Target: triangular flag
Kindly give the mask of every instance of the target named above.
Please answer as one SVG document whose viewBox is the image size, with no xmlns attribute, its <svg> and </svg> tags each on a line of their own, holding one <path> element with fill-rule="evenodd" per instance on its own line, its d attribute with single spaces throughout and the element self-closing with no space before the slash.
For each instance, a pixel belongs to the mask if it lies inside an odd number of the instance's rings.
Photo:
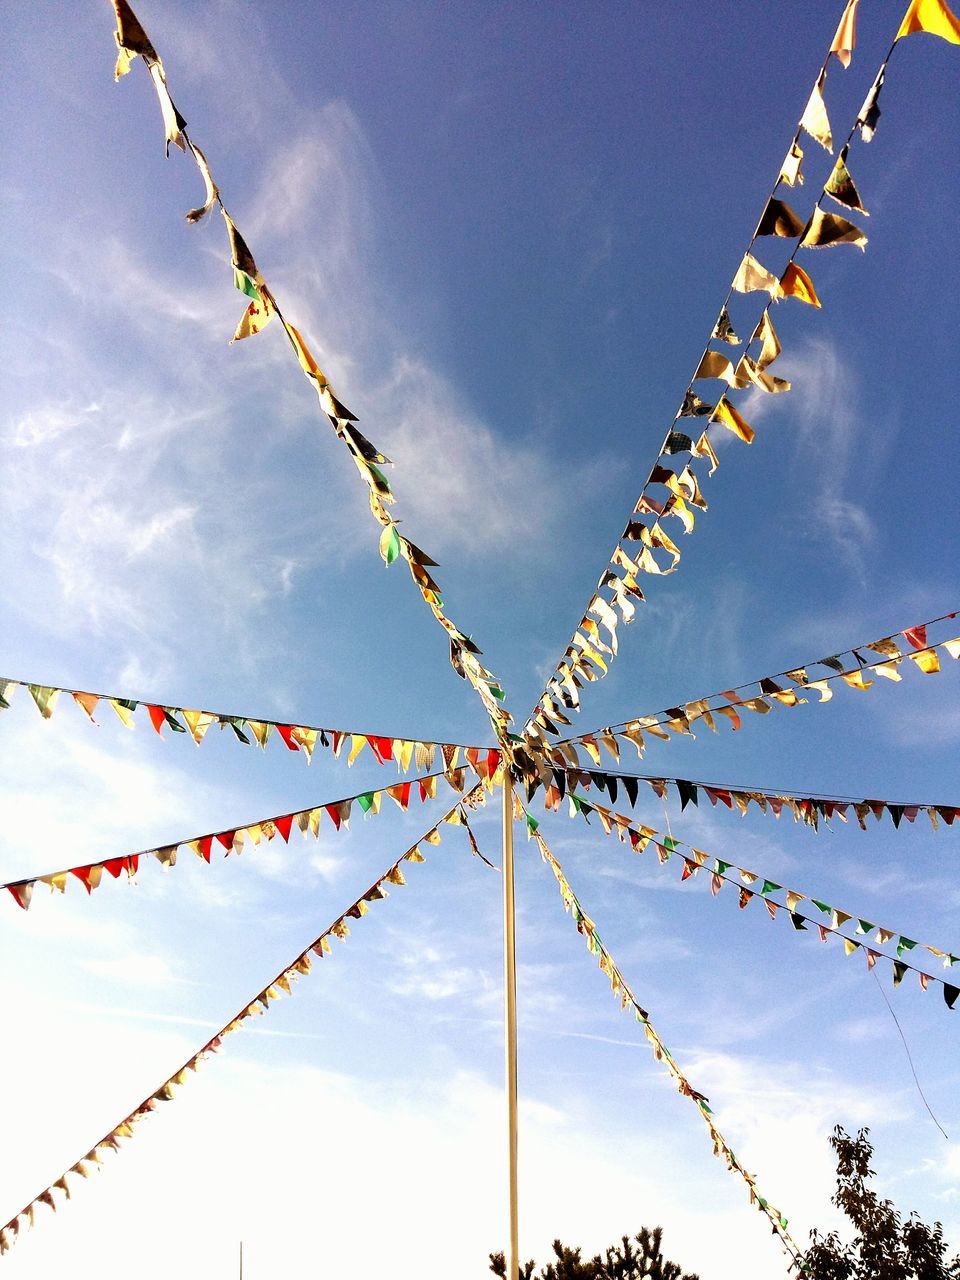
<svg viewBox="0 0 960 1280">
<path fill-rule="evenodd" d="M 717 405 L 711 420 L 723 425 L 733 432 L 739 439 L 748 444 L 752 443 L 755 433 L 732 405 L 723 397 Z"/>
<path fill-rule="evenodd" d="M 906 13 L 896 37 L 896 41 L 911 34 L 924 32 L 938 36 L 951 43 L 960 44 L 960 22 L 943 0 L 913 0 Z"/>
<path fill-rule="evenodd" d="M 840 215 L 824 211 L 818 207 L 814 211 L 810 221 L 803 234 L 800 246 L 805 248 L 828 247 L 839 244 L 850 244 L 863 250 L 868 242 L 868 238 L 860 228 Z"/>
<path fill-rule="evenodd" d="M 839 203 L 849 208 L 857 210 L 867 216 L 868 212 L 863 205 L 859 193 L 846 165 L 848 147 L 845 146 L 840 152 L 833 170 L 824 187 L 825 192 Z"/>
<path fill-rule="evenodd" d="M 243 314 L 230 344 L 257 334 L 264 329 L 273 316 L 273 307 L 270 302 L 258 295 L 250 301 Z"/>
<path fill-rule="evenodd" d="M 794 141 L 782 164 L 779 176 L 779 180 L 792 187 L 803 184 L 804 179 L 801 168 L 803 159 L 803 152 L 797 141 Z"/>
<path fill-rule="evenodd" d="M 804 224 L 795 212 L 784 202 L 771 196 L 756 231 L 756 236 L 775 236 L 785 238 L 799 237 L 803 233 Z"/>
<path fill-rule="evenodd" d="M 833 149 L 833 144 L 830 124 L 822 94 L 822 90 L 826 73 L 822 71 L 808 101 L 799 125 L 823 147 L 830 153 Z"/>
<path fill-rule="evenodd" d="M 846 68 L 850 65 L 852 53 L 855 47 L 855 28 L 857 9 L 860 0 L 848 0 L 847 4 L 830 47 L 830 53 L 837 57 L 838 61 Z"/>
<path fill-rule="evenodd" d="M 795 297 L 804 302 L 819 308 L 821 304 L 811 279 L 804 269 L 794 262 L 790 262 L 787 266 L 779 283 L 780 295 L 786 297 Z"/>
<path fill-rule="evenodd" d="M 767 291 L 773 298 L 780 295 L 781 284 L 771 272 L 767 271 L 757 259 L 747 252 L 743 259 L 732 283 L 732 289 L 742 293 L 748 293 L 754 291 Z"/>
</svg>

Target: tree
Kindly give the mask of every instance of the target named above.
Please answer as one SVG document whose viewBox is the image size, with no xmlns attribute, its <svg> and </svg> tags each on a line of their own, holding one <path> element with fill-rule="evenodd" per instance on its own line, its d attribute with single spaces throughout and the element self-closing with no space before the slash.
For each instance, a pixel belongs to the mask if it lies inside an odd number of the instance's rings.
<svg viewBox="0 0 960 1280">
<path fill-rule="evenodd" d="M 661 1250 L 662 1228 L 658 1226 L 651 1230 L 644 1228 L 632 1239 L 625 1235 L 619 1244 L 607 1248 L 603 1256 L 598 1255 L 585 1262 L 581 1257 L 581 1249 L 567 1247 L 559 1239 L 552 1242 L 555 1260 L 546 1264 L 540 1272 L 534 1275 L 535 1261 L 520 1267 L 520 1280 L 700 1280 L 695 1274 L 683 1272 L 679 1265 L 663 1258 Z M 490 1254 L 490 1269 L 497 1277 L 507 1277 L 504 1253 Z"/>
<path fill-rule="evenodd" d="M 843 1244 L 835 1231 L 822 1237 L 816 1230 L 811 1232 L 812 1245 L 805 1255 L 805 1269 L 801 1272 L 809 1280 L 960 1280 L 960 1255 L 948 1263 L 941 1224 L 926 1225 L 914 1211 L 904 1220 L 890 1200 L 881 1200 L 867 1183 L 875 1174 L 870 1165 L 873 1148 L 867 1137 L 869 1129 L 861 1129 L 854 1139 L 838 1125 L 829 1141 L 838 1156 L 837 1191 L 831 1200 L 849 1218 L 858 1233 L 850 1243 Z"/>
</svg>

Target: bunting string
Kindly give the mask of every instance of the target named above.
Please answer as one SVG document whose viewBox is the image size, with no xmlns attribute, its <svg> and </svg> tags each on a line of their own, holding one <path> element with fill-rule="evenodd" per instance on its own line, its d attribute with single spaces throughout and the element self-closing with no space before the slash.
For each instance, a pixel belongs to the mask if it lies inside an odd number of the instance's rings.
<svg viewBox="0 0 960 1280">
<path fill-rule="evenodd" d="M 868 237 L 847 218 L 822 208 L 826 196 L 849 211 L 867 214 L 846 164 L 850 145 L 858 129 L 865 143 L 872 139 L 879 116 L 879 96 L 892 52 L 900 38 L 922 28 L 951 41 L 957 20 L 941 0 L 913 0 L 806 223 L 776 193 L 781 185 L 793 187 L 803 183 L 801 138 L 805 133 L 833 155 L 833 141 L 823 91 L 831 56 L 848 67 L 855 44 L 855 20 L 859 0 L 848 0 L 832 43 L 822 65 L 776 181 L 723 302 L 708 341 L 669 428 L 634 509 L 577 628 L 522 731 L 530 746 L 546 747 L 545 733 L 558 736 L 567 710 L 579 710 L 582 683 L 602 679 L 618 651 L 618 622 L 631 623 L 645 597 L 637 579 L 641 573 L 664 576 L 676 570 L 682 553 L 662 525 L 669 516 L 678 518 L 686 535 L 693 531 L 697 512 L 708 509 L 691 461 L 707 459 L 711 477 L 720 465 L 710 435 L 711 426 L 721 427 L 749 445 L 755 433 L 730 400 L 730 391 L 751 388 L 773 394 L 789 391 L 791 384 L 767 371 L 783 350 L 770 315 L 772 304 L 789 297 L 820 309 L 821 303 L 810 276 L 796 260 L 798 250 L 849 244 L 864 249 Z M 759 292 L 769 295 L 757 324 L 746 344 L 734 331 L 728 309 L 733 294 Z M 757 239 L 770 236 L 797 240 L 780 277 L 765 269 L 751 252 Z M 706 402 L 694 391 L 694 384 L 702 380 L 721 380 L 727 387 L 716 404 Z M 707 419 L 697 442 L 677 428 L 681 418 Z M 744 349 L 737 364 L 710 345 L 714 340 Z M 680 473 L 673 468 L 674 455 L 691 455 Z"/>
<path fill-rule="evenodd" d="M 51 719 L 61 694 L 68 695 L 84 712 L 92 724 L 98 724 L 93 715 L 99 704 L 109 705 L 127 729 L 135 728 L 137 710 L 145 711 L 154 730 L 162 738 L 165 727 L 178 734 L 188 734 L 198 746 L 210 728 L 230 729 L 235 740 L 247 746 L 255 742 L 263 751 L 271 738 L 282 741 L 289 751 L 301 753 L 308 764 L 318 743 L 339 759 L 346 746 L 347 763 L 351 766 L 366 747 L 381 766 L 393 758 L 401 772 L 406 772 L 413 763 L 417 769 L 431 769 L 438 750 L 446 767 L 457 767 L 460 753 L 479 778 L 489 777 L 500 765 L 500 755 L 497 749 L 457 743 L 440 743 L 344 729 L 284 723 L 250 716 L 190 709 L 113 695 L 0 678 L 0 711 L 9 709 L 11 696 L 19 688 L 26 689 L 44 719 Z"/>
<path fill-rule="evenodd" d="M 925 675 L 940 672 L 940 652 L 954 659 L 960 658 L 960 636 L 928 644 L 927 628 L 956 616 L 956 611 L 896 633 L 907 641 L 909 648 L 905 651 L 892 635 L 817 660 L 676 706 L 569 739 L 563 739 L 547 749 L 548 757 L 555 765 L 581 767 L 577 749 L 581 746 L 598 765 L 600 744 L 619 762 L 621 742 L 631 742 L 642 759 L 647 735 L 669 742 L 671 733 L 694 737 L 691 726 L 700 721 L 716 733 L 718 716 L 728 721 L 734 731 L 741 727 L 743 710 L 767 715 L 775 704 L 788 707 L 804 706 L 810 700 L 801 694 L 815 690 L 821 704 L 833 699 L 833 685 L 838 681 L 864 692 L 876 682 L 866 677 L 873 674 L 894 682 L 901 682 L 900 668 L 905 656 Z M 810 669 L 823 666 L 829 673 L 810 679 Z M 881 657 L 868 661 L 860 650 L 870 650 Z"/>
<path fill-rule="evenodd" d="M 945 969 L 960 964 L 960 956 L 878 925 L 857 914 L 844 911 L 809 895 L 783 886 L 756 873 L 721 859 L 622 815 L 570 793 L 568 797 L 571 818 L 580 815 L 587 821 L 590 813 L 596 813 L 606 835 L 616 834 L 621 843 L 628 843 L 638 856 L 652 844 L 662 866 L 675 854 L 682 860 L 681 883 L 692 879 L 704 868 L 709 873 L 712 896 L 717 897 L 724 883 L 734 885 L 739 890 L 739 907 L 744 910 L 755 896 L 763 901 L 771 918 L 775 920 L 779 910 L 787 913 L 796 931 L 805 931 L 809 923 L 816 927 L 824 943 L 832 933 L 842 939 L 847 957 L 861 949 L 865 953 L 868 970 L 873 970 L 879 959 L 890 960 L 893 967 L 893 986 L 898 986 L 907 971 L 916 972 L 921 989 L 927 992 L 930 981 L 942 985 L 946 1006 L 952 1010 L 960 992 L 959 988 L 904 961 L 903 955 L 919 947 L 941 960 Z M 828 926 L 799 912 L 798 905 L 807 900 L 830 921 Z M 874 949 L 861 940 L 873 932 L 876 945 L 886 945 L 895 939 L 896 959 Z M 850 923 L 859 937 L 850 937 L 841 930 Z M 781 892 L 785 894 L 785 903 L 779 903 L 772 895 Z M 759 881 L 761 886 L 758 891 L 752 887 Z"/>
<path fill-rule="evenodd" d="M 187 213 L 187 222 L 198 223 L 217 205 L 224 220 L 229 243 L 235 287 L 249 299 L 232 341 L 239 341 L 261 332 L 276 314 L 302 371 L 318 395 L 320 407 L 352 458 L 368 490 L 371 512 L 381 528 L 379 551 L 388 567 L 398 559 L 405 560 L 419 593 L 447 635 L 453 669 L 471 684 L 481 699 L 501 747 L 510 755 L 509 716 L 503 704 L 505 696 L 497 678 L 479 662 L 480 650 L 447 616 L 440 588 L 430 572 L 438 563 L 398 531 L 398 523 L 388 509 L 396 499 L 382 468 L 391 461 L 358 430 L 356 416 L 338 399 L 299 330 L 286 320 L 241 233 L 227 211 L 204 154 L 188 134 L 186 122 L 172 101 L 161 59 L 127 0 L 113 0 L 117 23 L 115 38 L 118 49 L 115 79 L 126 75 L 137 56 L 143 60 L 158 95 L 164 127 L 167 156 L 171 144 L 191 153 L 205 185 L 205 204 Z"/>
<path fill-rule="evenodd" d="M 135 879 L 141 860 L 152 858 L 168 869 L 176 864 L 179 850 L 190 850 L 208 864 L 217 846 L 224 848 L 224 858 L 232 853 L 240 854 L 247 840 L 254 846 L 279 836 L 287 844 L 295 824 L 306 838 L 309 834 L 318 839 L 324 814 L 337 832 L 349 825 L 352 807 L 356 803 L 364 815 L 379 814 L 383 797 L 388 796 L 403 812 L 408 809 L 411 800 L 418 797 L 421 803 L 436 797 L 438 779 L 444 778 L 456 792 L 463 793 L 468 772 L 462 767 L 425 776 L 295 812 L 263 818 L 240 827 L 189 837 L 167 845 L 143 850 L 98 862 L 68 868 L 2 884 L 0 890 L 6 889 L 21 908 L 29 910 L 35 886 L 41 883 L 64 894 L 72 877 L 80 882 L 89 894 L 101 884 L 104 872 L 116 880 L 125 872 L 129 883 Z M 492 788 L 492 778 L 478 785 Z"/>
<path fill-rule="evenodd" d="M 831 796 L 821 794 L 736 788 L 729 785 L 671 777 L 658 777 L 597 770 L 554 769 L 552 781 L 545 788 L 545 806 L 554 811 L 559 808 L 568 787 L 580 785 L 588 789 L 593 785 L 608 792 L 612 804 L 616 802 L 620 785 L 633 808 L 637 804 L 640 783 L 645 783 L 661 800 L 665 800 L 671 785 L 676 789 L 682 812 L 690 804 L 699 807 L 699 792 L 704 791 L 714 809 L 719 803 L 730 809 L 737 808 L 744 817 L 753 802 L 762 813 L 772 813 L 778 820 L 785 808 L 797 822 L 802 822 L 818 832 L 821 820 L 828 823 L 835 817 L 846 824 L 851 807 L 861 829 L 867 831 L 867 818 L 872 815 L 879 823 L 887 813 L 895 829 L 899 829 L 904 819 L 912 825 L 921 812 L 927 814 L 934 830 L 939 830 L 940 820 L 950 827 L 960 816 L 960 806 Z"/>
<path fill-rule="evenodd" d="M 119 1151 L 121 1142 L 132 1137 L 140 1123 L 161 1104 L 173 1100 L 177 1091 L 208 1057 L 219 1051 L 225 1038 L 240 1029 L 246 1021 L 267 1011 L 271 1001 L 292 993 L 292 987 L 299 977 L 311 973 L 312 957 L 319 959 L 332 952 L 332 940 L 345 941 L 350 932 L 347 920 L 358 920 L 369 911 L 370 905 L 389 896 L 386 885 L 402 886 L 407 883 L 401 864 L 425 862 L 420 844 L 435 845 L 441 843 L 439 826 L 459 820 L 456 816 L 463 806 L 475 807 L 485 803 L 483 785 L 477 784 L 413 845 L 409 848 L 338 918 L 274 977 L 265 987 L 196 1052 L 57 1179 L 31 1200 L 0 1229 L 0 1254 L 8 1252 L 25 1226 L 33 1227 L 38 1206 L 44 1205 L 57 1212 L 57 1190 L 70 1200 L 71 1179 L 87 1178 L 108 1151 Z"/>
<path fill-rule="evenodd" d="M 665 1045 L 599 936 L 595 923 L 587 914 L 572 889 L 559 862 L 547 845 L 541 833 L 534 827 L 531 833 L 539 848 L 542 859 L 551 869 L 557 882 L 565 909 L 572 917 L 590 952 L 597 956 L 599 967 L 609 980 L 613 994 L 619 998 L 622 1010 L 632 1009 L 657 1061 L 665 1065 L 679 1092 L 693 1101 L 706 1124 L 713 1142 L 714 1155 L 725 1160 L 728 1170 L 739 1174 L 747 1185 L 751 1204 L 757 1207 L 767 1218 L 786 1252 L 795 1265 L 799 1262 L 800 1254 L 789 1233 L 787 1218 L 759 1193 L 754 1175 L 745 1169 L 717 1127 L 707 1098 L 694 1088 Z"/>
</svg>

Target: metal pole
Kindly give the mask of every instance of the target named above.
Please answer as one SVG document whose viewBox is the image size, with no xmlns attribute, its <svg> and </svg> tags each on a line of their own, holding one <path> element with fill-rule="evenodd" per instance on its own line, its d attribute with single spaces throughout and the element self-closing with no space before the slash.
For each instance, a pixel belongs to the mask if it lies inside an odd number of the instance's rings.
<svg viewBox="0 0 960 1280">
<path fill-rule="evenodd" d="M 243 1243 L 241 1239 L 239 1246 L 239 1272 L 240 1280 L 243 1280 Z"/>
<path fill-rule="evenodd" d="M 517 1040 L 514 869 L 513 846 L 513 785 L 509 771 L 505 768 L 502 789 L 503 817 L 502 859 L 503 865 L 505 1026 L 506 1034 L 506 1082 L 507 1092 L 510 1237 L 507 1257 L 507 1280 L 519 1280 L 517 1088 Z"/>
</svg>

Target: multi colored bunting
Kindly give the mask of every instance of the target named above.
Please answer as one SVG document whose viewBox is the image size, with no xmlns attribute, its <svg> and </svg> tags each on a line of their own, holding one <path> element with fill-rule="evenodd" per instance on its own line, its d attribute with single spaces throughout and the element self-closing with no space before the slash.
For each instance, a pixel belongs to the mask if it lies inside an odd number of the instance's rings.
<svg viewBox="0 0 960 1280">
<path fill-rule="evenodd" d="M 900 668 L 905 658 L 926 675 L 940 672 L 940 653 L 954 659 L 960 658 L 960 636 L 929 645 L 926 628 L 957 618 L 955 611 L 898 633 L 908 644 L 898 644 L 898 636 L 890 636 L 723 691 L 692 699 L 682 704 L 548 745 L 545 755 L 553 765 L 581 767 L 577 749 L 584 748 L 598 764 L 597 744 L 603 745 L 617 761 L 621 742 L 631 742 L 642 758 L 647 735 L 669 741 L 671 733 L 692 734 L 692 725 L 700 720 L 716 733 L 718 717 L 727 720 L 735 731 L 741 727 L 743 710 L 767 715 L 775 704 L 791 708 L 808 703 L 807 692 L 817 692 L 820 704 L 831 700 L 837 680 L 861 692 L 872 688 L 875 675 L 897 683 L 902 679 Z M 871 650 L 880 657 L 870 662 L 860 650 Z M 826 667 L 828 674 L 811 676 L 811 668 Z"/>
<path fill-rule="evenodd" d="M 440 826 L 451 821 L 464 805 L 475 807 L 484 803 L 484 789 L 478 784 L 409 848 L 344 912 L 288 964 L 249 1002 L 177 1070 L 52 1183 L 34 1198 L 0 1229 L 0 1254 L 6 1253 L 16 1241 L 24 1227 L 33 1227 L 37 1208 L 44 1204 L 56 1213 L 57 1203 L 54 1192 L 59 1191 L 69 1200 L 71 1180 L 77 1177 L 87 1178 L 108 1151 L 119 1151 L 121 1142 L 131 1138 L 141 1122 L 162 1103 L 172 1101 L 180 1088 L 209 1056 L 219 1051 L 225 1038 L 238 1030 L 251 1018 L 267 1012 L 271 1002 L 283 995 L 291 995 L 294 982 L 311 972 L 313 961 L 331 953 L 333 940 L 345 941 L 351 932 L 347 921 L 358 920 L 369 911 L 371 904 L 389 897 L 386 885 L 404 886 L 407 882 L 402 869 L 402 863 L 422 863 L 426 859 L 419 846 L 440 844 Z"/>
<path fill-rule="evenodd" d="M 656 489 L 662 473 L 672 473 L 663 461 L 684 450 L 677 439 L 690 440 L 689 452 L 694 459 L 708 459 L 712 476 L 719 462 L 706 430 L 695 440 L 676 429 L 682 417 L 703 416 L 733 432 L 743 442 L 752 443 L 755 432 L 725 395 L 713 406 L 693 392 L 693 384 L 700 379 L 719 378 L 731 388 L 757 387 L 771 393 L 787 391 L 791 384 L 764 371 L 780 349 L 777 341 L 776 353 L 761 361 L 744 351 L 738 364 L 707 344 L 631 517 L 572 638 L 524 726 L 523 737 L 530 753 L 542 755 L 549 750 L 548 735 L 558 735 L 559 710 L 579 710 L 579 688 L 607 673 L 608 661 L 597 662 L 596 634 L 591 638 L 587 624 L 604 627 L 609 637 L 598 651 L 611 659 L 617 654 L 616 629 L 620 621 L 630 623 L 644 597 L 638 579 L 641 572 L 660 576 L 675 569 L 681 554 L 675 549 L 668 567 L 656 557 L 663 520 L 672 515 L 680 519 L 685 533 L 693 532 L 695 517 L 685 496 L 675 492 L 664 499 Z M 871 94 L 858 116 L 806 223 L 776 192 L 781 183 L 794 188 L 803 183 L 801 137 L 805 132 L 832 154 L 833 137 L 823 93 L 831 56 L 848 67 L 854 47 L 858 0 L 848 0 L 778 176 L 713 326 L 710 339 L 738 344 L 727 307 L 733 293 L 766 293 L 769 299 L 751 342 L 769 322 L 770 304 L 790 297 L 818 309 L 822 305 L 810 274 L 794 260 L 797 249 L 849 244 L 864 248 L 868 240 L 863 231 L 844 217 L 820 208 L 828 195 L 851 208 L 863 207 L 846 165 L 850 142 L 858 129 L 867 141 L 879 115 L 876 102 L 888 62 L 883 62 Z M 941 0 L 916 1 L 900 31 L 933 30 L 949 39 L 952 19 L 941 16 Z M 751 253 L 756 240 L 768 236 L 798 239 L 793 254 L 779 277 L 768 269 Z M 640 542 L 639 554 L 629 544 Z"/>
<path fill-rule="evenodd" d="M 683 812 L 689 804 L 699 808 L 701 792 L 713 807 L 722 806 L 746 816 L 752 803 L 764 814 L 771 814 L 778 819 L 785 810 L 794 820 L 819 831 L 821 822 L 828 823 L 835 818 L 846 824 L 851 810 L 860 828 L 866 832 L 870 816 L 880 823 L 887 814 L 895 829 L 900 829 L 904 820 L 912 825 L 921 814 L 926 814 L 936 832 L 942 822 L 949 827 L 960 819 L 960 805 L 896 802 L 880 799 L 861 799 L 738 788 L 727 785 L 679 778 L 629 774 L 609 771 L 553 768 L 551 781 L 545 784 L 545 804 L 548 809 L 558 810 L 567 791 L 578 785 L 588 789 L 593 785 L 609 795 L 611 803 L 615 803 L 621 789 L 633 808 L 637 804 L 640 785 L 645 783 L 661 801 L 666 799 L 671 787 L 675 788 Z M 598 744 L 594 741 L 584 745 L 599 765 Z"/>
<path fill-rule="evenodd" d="M 779 910 L 787 912 L 796 931 L 804 931 L 807 924 L 815 924 L 824 942 L 831 933 L 843 938 L 847 956 L 862 948 L 867 955 L 868 968 L 873 969 L 878 959 L 888 959 L 894 967 L 894 986 L 898 985 L 905 971 L 917 972 L 922 990 L 927 991 L 930 982 L 941 984 L 948 1009 L 953 1010 L 959 992 L 956 987 L 933 975 L 927 974 L 902 960 L 903 953 L 921 947 L 941 960 L 945 969 L 960 964 L 960 956 L 910 938 L 853 913 L 848 913 L 798 891 L 792 890 L 733 863 L 721 860 L 708 853 L 632 820 L 571 792 L 568 798 L 570 816 L 588 818 L 591 813 L 597 814 L 606 835 L 616 834 L 621 843 L 628 843 L 639 856 L 650 844 L 656 849 L 660 865 L 665 865 L 675 853 L 682 862 L 681 882 L 686 882 L 705 869 L 710 877 L 712 896 L 717 897 L 724 882 L 734 885 L 739 890 L 739 907 L 744 910 L 755 896 L 762 899 L 771 918 L 775 919 Z M 853 922 L 857 934 L 864 939 L 873 932 L 877 946 L 893 942 L 897 952 L 897 960 L 867 947 L 866 942 L 842 933 L 842 927 Z M 831 921 L 828 927 L 798 912 L 797 906 L 807 900 Z M 784 893 L 785 903 L 779 903 L 773 895 Z"/>
<path fill-rule="evenodd" d="M 599 967 L 609 981 L 613 994 L 619 999 L 622 1010 L 630 1009 L 640 1025 L 657 1061 L 665 1066 L 680 1094 L 693 1100 L 710 1132 L 714 1155 L 724 1160 L 729 1170 L 740 1175 L 749 1189 L 750 1202 L 766 1216 L 786 1252 L 795 1264 L 800 1264 L 800 1255 L 789 1233 L 787 1218 L 759 1193 L 755 1177 L 741 1163 L 717 1127 L 707 1098 L 693 1087 L 651 1023 L 648 1012 L 640 1004 L 600 937 L 594 921 L 588 916 L 571 887 L 559 862 L 549 848 L 542 834 L 534 827 L 529 836 L 536 840 L 542 859 L 553 872 L 566 910 L 572 917 L 590 952 L 597 957 Z"/>
<path fill-rule="evenodd" d="M 76 866 L 1 884 L 24 911 L 29 908 L 35 885 L 42 884 L 63 894 L 73 877 L 80 882 L 89 894 L 100 886 L 104 872 L 116 880 L 124 873 L 131 882 L 139 870 L 141 859 L 155 859 L 166 867 L 175 866 L 179 851 L 189 850 L 209 864 L 214 851 L 223 848 L 225 857 L 240 852 L 247 841 L 256 846 L 279 835 L 287 844 L 294 825 L 306 836 L 318 838 L 324 815 L 338 833 L 343 827 L 348 828 L 353 804 L 357 804 L 364 816 L 379 814 L 383 797 L 387 796 L 404 812 L 412 800 L 425 801 L 436 797 L 438 779 L 444 778 L 456 792 L 462 793 L 467 780 L 467 769 L 461 767 L 353 795 L 296 812 L 262 818 L 239 827 L 185 838 L 172 843 L 93 863 Z M 477 785 L 492 787 L 492 779 Z"/>
<path fill-rule="evenodd" d="M 249 301 L 235 333 L 234 342 L 256 334 L 277 314 L 303 373 L 317 394 L 320 407 L 351 456 L 367 488 L 371 512 L 381 528 L 380 553 L 388 565 L 400 558 L 406 561 L 418 592 L 448 636 L 451 663 L 458 675 L 470 683 L 482 701 L 501 749 L 512 759 L 513 739 L 508 730 L 511 718 L 505 708 L 503 690 L 498 679 L 479 661 L 480 648 L 447 617 L 440 588 L 429 571 L 437 563 L 400 532 L 396 521 L 388 509 L 396 499 L 381 467 L 390 461 L 355 427 L 356 417 L 338 399 L 299 330 L 285 319 L 249 248 L 228 212 L 204 157 L 188 135 L 186 122 L 175 108 L 169 94 L 161 59 L 126 0 L 114 0 L 117 22 L 115 37 L 119 52 L 116 77 L 126 73 L 137 55 L 143 58 L 159 95 L 168 146 L 171 141 L 194 156 L 205 185 L 206 203 L 187 215 L 188 221 L 196 223 L 215 202 L 219 206 L 228 234 L 235 285 Z"/>
<path fill-rule="evenodd" d="M 156 733 L 162 737 L 165 727 L 176 733 L 189 734 L 198 746 L 210 728 L 229 729 L 236 740 L 248 746 L 255 742 L 264 750 L 271 737 L 282 742 L 289 752 L 301 752 L 308 764 L 318 743 L 339 759 L 346 746 L 348 765 L 352 765 L 365 749 L 382 765 L 394 759 L 400 771 L 406 772 L 414 762 L 416 769 L 431 769 L 438 752 L 446 767 L 455 767 L 461 757 L 481 779 L 491 778 L 500 766 L 501 756 L 498 749 L 460 744 L 430 742 L 357 732 L 352 730 L 290 724 L 247 716 L 191 709 L 110 695 L 35 684 L 25 681 L 0 678 L 0 710 L 9 709 L 9 698 L 18 687 L 27 689 L 45 720 L 51 717 L 60 693 L 68 694 L 95 725 L 94 713 L 100 704 L 109 705 L 128 729 L 134 728 L 136 711 L 145 711 Z"/>
</svg>

